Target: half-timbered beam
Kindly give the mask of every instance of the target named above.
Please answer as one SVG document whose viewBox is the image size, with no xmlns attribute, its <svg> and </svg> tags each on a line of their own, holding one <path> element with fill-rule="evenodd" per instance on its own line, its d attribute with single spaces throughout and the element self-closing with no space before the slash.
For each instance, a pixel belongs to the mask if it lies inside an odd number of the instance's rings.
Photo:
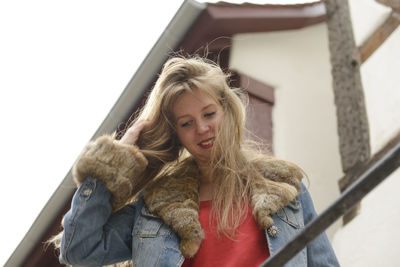
<svg viewBox="0 0 400 267">
<path fill-rule="evenodd" d="M 361 45 L 359 49 L 360 53 L 360 59 L 362 64 L 378 49 L 391 34 L 400 24 L 400 12 L 392 11 L 391 13 L 384 23 L 378 27 L 370 37 Z"/>
</svg>

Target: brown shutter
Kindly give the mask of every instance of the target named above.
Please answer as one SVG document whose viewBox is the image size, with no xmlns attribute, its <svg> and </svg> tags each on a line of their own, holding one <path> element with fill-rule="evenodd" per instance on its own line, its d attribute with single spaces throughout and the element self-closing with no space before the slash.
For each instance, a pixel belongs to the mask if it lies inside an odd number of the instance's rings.
<svg viewBox="0 0 400 267">
<path fill-rule="evenodd" d="M 248 94 L 248 105 L 246 109 L 247 114 L 246 123 L 246 128 L 249 132 L 245 134 L 247 138 L 254 141 L 261 142 L 266 145 L 268 149 L 272 152 L 273 139 L 272 130 L 272 109 L 274 102 L 274 88 L 246 75 L 239 73 L 234 73 L 233 78 L 234 81 L 232 85 L 244 89 Z"/>
</svg>

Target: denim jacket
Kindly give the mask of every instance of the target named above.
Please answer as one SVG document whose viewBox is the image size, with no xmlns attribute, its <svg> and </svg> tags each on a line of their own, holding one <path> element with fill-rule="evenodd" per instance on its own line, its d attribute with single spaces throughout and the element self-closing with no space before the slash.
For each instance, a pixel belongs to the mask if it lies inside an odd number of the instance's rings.
<svg viewBox="0 0 400 267">
<path fill-rule="evenodd" d="M 113 214 L 110 202 L 111 195 L 102 182 L 93 178 L 88 178 L 78 189 L 73 198 L 70 211 L 66 215 L 64 221 L 64 231 L 59 259 L 61 263 L 76 266 L 101 266 L 132 259 L 134 266 L 181 266 L 184 260 L 179 248 L 179 237 L 161 218 L 149 212 L 141 195 L 137 201 L 127 206 Z M 265 233 L 271 256 L 301 231 L 303 227 L 315 217 L 316 213 L 310 195 L 302 183 L 302 189 L 297 199 L 284 208 L 272 215 L 274 223 Z M 325 233 L 319 236 L 284 266 L 291 266 L 339 266 L 333 250 Z M 243 253 L 251 253 L 251 251 L 243 251 Z"/>
</svg>

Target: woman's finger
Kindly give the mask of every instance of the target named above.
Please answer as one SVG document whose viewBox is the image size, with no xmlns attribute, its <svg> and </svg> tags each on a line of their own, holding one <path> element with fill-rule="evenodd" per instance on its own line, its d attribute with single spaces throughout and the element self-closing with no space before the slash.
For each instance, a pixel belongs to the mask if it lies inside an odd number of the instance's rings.
<svg viewBox="0 0 400 267">
<path fill-rule="evenodd" d="M 121 139 L 120 142 L 126 144 L 135 145 L 137 141 L 142 130 L 146 128 L 150 124 L 149 121 L 148 121 L 142 120 L 144 121 L 138 121 L 136 122 L 129 128 Z"/>
</svg>

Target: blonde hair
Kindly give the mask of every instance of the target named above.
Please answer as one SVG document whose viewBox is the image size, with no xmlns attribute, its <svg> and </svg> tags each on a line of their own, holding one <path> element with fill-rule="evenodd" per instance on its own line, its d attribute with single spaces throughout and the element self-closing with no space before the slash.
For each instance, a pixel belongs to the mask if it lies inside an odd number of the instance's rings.
<svg viewBox="0 0 400 267">
<path fill-rule="evenodd" d="M 218 232 L 224 234 L 229 237 L 233 237 L 236 229 L 247 212 L 247 206 L 250 202 L 249 198 L 251 186 L 265 180 L 259 170 L 255 166 L 271 157 L 262 153 L 247 145 L 244 139 L 245 117 L 245 108 L 240 96 L 242 93 L 240 89 L 230 88 L 228 84 L 229 74 L 225 74 L 217 64 L 209 60 L 195 56 L 190 58 L 178 57 L 173 57 L 166 62 L 158 79 L 145 105 L 135 120 L 146 120 L 150 122 L 148 129 L 142 132 L 137 143 L 143 153 L 149 161 L 149 167 L 143 177 L 147 183 L 159 174 L 165 166 L 172 166 L 180 161 L 183 157 L 185 149 L 179 142 L 175 129 L 175 123 L 173 113 L 173 107 L 178 98 L 185 92 L 192 92 L 194 88 L 203 91 L 221 105 L 224 113 L 224 118 L 215 140 L 210 159 L 210 173 L 214 179 L 212 213 L 212 217 L 216 219 Z"/>
<path fill-rule="evenodd" d="M 220 104 L 224 113 L 222 124 L 219 129 L 212 149 L 210 163 L 210 173 L 214 179 L 212 209 L 211 218 L 215 218 L 217 223 L 217 231 L 233 239 L 237 228 L 247 213 L 252 188 L 257 188 L 259 184 L 276 187 L 288 192 L 293 199 L 296 194 L 292 187 L 284 183 L 276 183 L 263 177 L 263 164 L 274 159 L 255 147 L 254 142 L 250 144 L 244 139 L 245 121 L 245 107 L 242 101 L 243 92 L 237 88 L 230 88 L 228 84 L 229 74 L 225 74 L 217 64 L 207 59 L 195 56 L 190 58 L 174 57 L 168 60 L 164 65 L 161 73 L 143 108 L 138 112 L 136 117 L 130 125 L 139 120 L 147 120 L 149 124 L 140 135 L 137 144 L 149 162 L 146 170 L 138 180 L 143 181 L 135 188 L 136 194 L 147 186 L 159 176 L 168 171 L 172 171 L 182 165 L 188 154 L 184 147 L 180 144 L 176 132 L 173 107 L 178 98 L 186 92 L 192 93 L 195 88 L 207 94 Z M 62 232 L 48 240 L 47 244 L 53 244 L 56 248 L 60 247 L 63 232 Z M 292 167 L 302 171 L 299 167 L 291 164 Z"/>
</svg>

